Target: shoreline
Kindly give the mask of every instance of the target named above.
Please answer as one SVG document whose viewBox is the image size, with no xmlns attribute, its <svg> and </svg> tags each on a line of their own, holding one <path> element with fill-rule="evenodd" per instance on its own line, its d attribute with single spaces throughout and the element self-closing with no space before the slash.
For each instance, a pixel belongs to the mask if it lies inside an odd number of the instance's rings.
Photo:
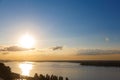
<svg viewBox="0 0 120 80">
<path fill-rule="evenodd" d="M 118 60 L 113 60 L 115 61 L 111 60 L 54 60 L 40 61 L 25 61 L 11 60 L 13 61 L 7 60 L 4 60 L 0 61 L 0 62 L 4 63 L 5 62 L 65 62 L 74 63 L 78 63 L 83 66 L 97 66 L 110 67 L 120 67 L 120 61 Z"/>
</svg>

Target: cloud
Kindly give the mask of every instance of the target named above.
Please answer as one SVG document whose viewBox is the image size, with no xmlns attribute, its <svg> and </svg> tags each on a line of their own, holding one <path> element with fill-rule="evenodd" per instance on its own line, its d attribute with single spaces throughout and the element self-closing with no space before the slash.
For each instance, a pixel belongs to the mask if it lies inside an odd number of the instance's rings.
<svg viewBox="0 0 120 80">
<path fill-rule="evenodd" d="M 115 54 L 120 54 L 120 50 L 108 50 L 96 49 L 86 49 L 82 50 L 78 50 L 77 52 L 77 55 L 102 55 Z"/>
<path fill-rule="evenodd" d="M 5 47 L 0 49 L 0 51 L 22 51 L 33 50 L 35 48 L 29 48 L 29 49 L 16 46 L 8 46 L 10 47 Z"/>
<path fill-rule="evenodd" d="M 63 48 L 63 46 L 56 46 L 51 48 L 53 51 L 58 50 L 62 50 Z"/>
</svg>

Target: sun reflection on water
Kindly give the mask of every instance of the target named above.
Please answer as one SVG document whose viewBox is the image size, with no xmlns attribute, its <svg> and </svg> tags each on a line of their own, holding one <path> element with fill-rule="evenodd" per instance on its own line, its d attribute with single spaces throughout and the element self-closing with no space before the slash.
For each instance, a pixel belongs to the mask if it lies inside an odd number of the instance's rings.
<svg viewBox="0 0 120 80">
<path fill-rule="evenodd" d="M 29 76 L 30 74 L 30 72 L 33 66 L 32 63 L 26 62 L 19 64 L 19 68 L 21 69 L 21 74 L 25 76 Z"/>
</svg>

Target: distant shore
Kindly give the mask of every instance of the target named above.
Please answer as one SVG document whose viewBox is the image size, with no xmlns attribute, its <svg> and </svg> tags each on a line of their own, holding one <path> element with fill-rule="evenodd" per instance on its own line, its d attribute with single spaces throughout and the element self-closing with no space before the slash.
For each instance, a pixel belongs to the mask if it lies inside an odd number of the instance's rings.
<svg viewBox="0 0 120 80">
<path fill-rule="evenodd" d="M 120 60 L 48 60 L 38 61 L 40 60 L 36 61 L 31 61 L 33 60 L 27 62 L 65 62 L 76 63 L 80 63 L 80 65 L 87 66 L 98 66 L 111 67 L 120 67 Z M 25 62 L 25 60 L 0 60 L 0 62 Z"/>
<path fill-rule="evenodd" d="M 120 61 L 84 61 L 80 62 L 80 65 L 89 66 L 97 66 L 110 67 L 120 67 Z"/>
</svg>

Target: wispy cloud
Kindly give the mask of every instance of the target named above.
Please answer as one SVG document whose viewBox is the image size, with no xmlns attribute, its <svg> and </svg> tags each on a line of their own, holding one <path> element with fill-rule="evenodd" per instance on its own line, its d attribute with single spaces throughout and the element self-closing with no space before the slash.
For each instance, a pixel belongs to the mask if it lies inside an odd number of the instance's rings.
<svg viewBox="0 0 120 80">
<path fill-rule="evenodd" d="M 19 51 L 29 51 L 30 49 L 30 53 L 34 54 L 33 53 L 35 54 L 33 55 L 62 55 L 66 56 L 64 55 L 69 56 L 71 55 L 74 56 L 78 55 L 76 56 L 85 55 L 103 55 L 116 54 L 120 54 L 120 50 L 114 50 L 110 49 L 112 50 L 102 49 L 84 49 L 76 48 L 72 48 L 64 47 L 63 49 L 63 46 L 57 46 L 49 48 L 43 49 L 32 49 L 34 48 L 29 49 L 16 46 L 8 46 L 10 47 L 5 47 L 0 49 L 0 53 L 3 55 L 6 55 L 12 52 L 13 54 L 13 52 L 17 53 L 15 52 L 19 53 L 23 53 Z M 15 53 L 14 55 L 16 55 Z"/>
<path fill-rule="evenodd" d="M 115 54 L 120 54 L 120 50 L 108 50 L 96 49 L 82 49 L 84 50 L 79 50 L 77 51 L 77 55 L 102 55 Z"/>
<path fill-rule="evenodd" d="M 62 50 L 63 48 L 63 46 L 56 46 L 51 48 L 53 51 L 58 50 Z"/>
<path fill-rule="evenodd" d="M 5 47 L 0 49 L 0 51 L 22 51 L 33 50 L 35 48 L 29 48 L 29 49 L 16 46 L 8 46 L 10 47 Z"/>
</svg>

